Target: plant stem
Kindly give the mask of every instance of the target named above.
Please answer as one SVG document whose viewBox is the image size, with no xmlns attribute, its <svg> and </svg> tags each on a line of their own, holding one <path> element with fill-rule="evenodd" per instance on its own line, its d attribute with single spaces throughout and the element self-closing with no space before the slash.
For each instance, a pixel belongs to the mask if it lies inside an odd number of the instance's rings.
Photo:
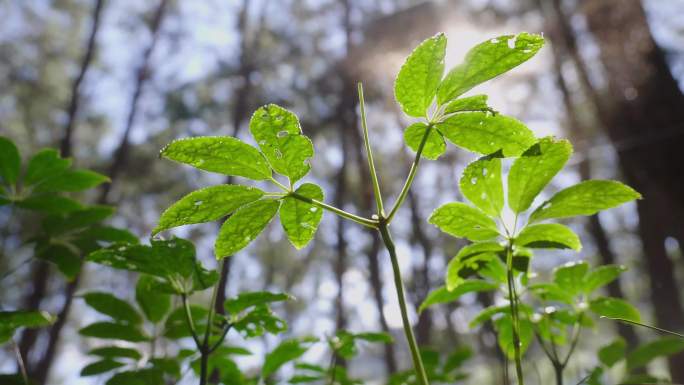
<svg viewBox="0 0 684 385">
<path fill-rule="evenodd" d="M 554 369 L 556 382 L 556 385 L 563 385 L 563 372 L 564 368 L 563 365 L 559 364 L 555 364 L 553 365 Z"/>
<path fill-rule="evenodd" d="M 512 249 L 512 243 L 509 239 L 507 250 L 507 281 L 509 296 L 509 301 L 511 314 L 514 351 L 514 355 L 518 385 L 524 385 L 524 381 L 522 367 L 520 345 L 520 334 L 517 303 L 517 296 L 515 290 L 515 286 L 512 261 L 513 260 Z"/>
<path fill-rule="evenodd" d="M 409 320 L 400 268 L 396 252 L 395 246 L 388 228 L 388 223 L 383 219 L 378 228 L 391 259 L 394 278 L 394 282 L 401 311 L 403 326 L 404 330 L 411 353 L 417 379 L 420 385 L 429 385 L 427 377 L 414 334 Z"/>
<path fill-rule="evenodd" d="M 387 224 L 391 223 L 394 216 L 403 203 L 407 196 L 416 174 L 427 139 L 430 133 L 433 128 L 432 124 L 429 124 L 416 152 L 415 157 L 406 180 L 395 203 L 386 219 Z"/>
<path fill-rule="evenodd" d="M 201 343 L 197 334 L 192 317 L 191 312 L 188 301 L 187 294 L 183 293 L 181 296 L 182 302 L 184 307 L 186 322 L 198 349 L 201 347 Z"/>
<path fill-rule="evenodd" d="M 378 221 L 362 217 L 345 211 L 325 203 L 302 195 L 292 191 L 289 195 L 295 198 L 313 205 L 332 212 L 342 217 L 353 221 L 360 224 L 374 229 L 378 229 Z"/>
<path fill-rule="evenodd" d="M 365 103 L 362 84 L 360 81 L 357 85 L 360 107 L 361 121 L 364 137 L 364 141 L 369 167 L 370 174 L 373 184 L 374 194 L 378 212 L 378 216 L 384 216 L 383 202 L 380 189 L 378 178 L 375 167 L 372 151 L 369 140 L 369 136 L 366 118 L 365 107 Z"/>
<path fill-rule="evenodd" d="M 622 318 L 612 317 L 607 317 L 603 316 L 600 318 L 604 318 L 624 323 L 644 327 L 660 332 L 676 336 L 680 338 L 684 338 L 684 334 L 682 334 L 672 331 L 653 326 L 630 320 Z"/>
<path fill-rule="evenodd" d="M 201 354 L 200 365 L 200 385 L 204 385 L 207 383 L 208 375 L 208 360 L 211 350 L 209 345 L 215 312 L 215 304 L 219 286 L 218 282 L 214 286 L 210 303 L 208 316 L 207 317 L 207 323 L 203 341 L 201 346 L 199 348 Z M 220 260 L 218 268 L 218 271 L 221 271 L 225 262 L 225 258 Z"/>
<path fill-rule="evenodd" d="M 12 346 L 16 356 L 17 362 L 23 381 L 25 385 L 29 385 L 29 379 L 24 361 L 19 348 L 16 342 L 12 336 L 11 340 Z"/>
</svg>

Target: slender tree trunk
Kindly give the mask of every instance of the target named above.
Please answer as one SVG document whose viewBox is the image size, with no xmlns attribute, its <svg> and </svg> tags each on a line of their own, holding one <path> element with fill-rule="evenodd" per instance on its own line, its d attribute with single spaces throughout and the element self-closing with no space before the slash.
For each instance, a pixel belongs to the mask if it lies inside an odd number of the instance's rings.
<svg viewBox="0 0 684 385">
<path fill-rule="evenodd" d="M 73 133 L 75 128 L 80 101 L 80 91 L 81 85 L 90 66 L 96 50 L 96 42 L 99 29 L 102 11 L 104 7 L 104 0 L 96 0 L 93 10 L 92 24 L 85 51 L 81 63 L 79 72 L 72 85 L 72 89 L 71 96 L 67 112 L 67 122 L 65 128 L 63 137 L 60 144 L 61 154 L 62 158 L 71 156 L 72 150 Z M 36 310 L 39 308 L 40 302 L 45 296 L 47 283 L 50 277 L 50 271 L 49 264 L 44 261 L 38 261 L 37 265 L 34 269 L 32 281 L 34 283 L 33 292 L 27 298 L 25 308 Z M 38 333 L 38 329 L 25 329 L 19 344 L 19 350 L 22 357 L 26 358 L 29 352 L 35 343 Z M 38 374 L 40 377 L 40 370 Z"/>
<path fill-rule="evenodd" d="M 576 143 L 589 143 L 592 136 L 591 130 L 582 123 L 578 118 L 580 114 L 573 100 L 572 95 L 562 71 L 562 65 L 568 51 L 575 51 L 571 58 L 580 77 L 585 88 L 590 85 L 583 61 L 578 55 L 573 37 L 569 43 L 568 38 L 564 38 L 569 32 L 561 5 L 557 0 L 553 0 L 552 9 L 553 16 L 548 18 L 545 29 L 552 41 L 553 61 L 553 67 L 557 85 L 561 93 L 568 126 L 567 131 Z M 598 216 L 594 215 L 588 218 L 588 229 L 598 250 L 601 264 L 614 264 L 617 260 L 612 250 L 607 236 Z M 576 145 L 576 151 L 583 157 L 579 165 L 579 173 L 582 180 L 591 179 L 591 160 L 588 153 L 588 146 Z M 637 335 L 632 327 L 621 323 L 616 323 L 618 332 L 628 343 L 633 349 L 638 343 Z M 625 298 L 624 294 L 620 285 L 620 280 L 615 280 L 606 287 L 610 297 Z M 545 5 L 542 1 L 538 0 L 538 5 L 542 13 L 547 13 Z M 589 94 L 590 99 L 594 98 Z"/>
<path fill-rule="evenodd" d="M 587 20 L 587 25 L 599 46 L 607 85 L 603 99 L 609 103 L 601 110 L 601 117 L 610 138 L 616 147 L 619 161 L 628 183 L 643 194 L 644 199 L 638 202 L 639 228 L 646 267 L 650 277 L 651 297 L 658 326 L 668 329 L 681 330 L 684 320 L 679 288 L 675 279 L 675 266 L 668 256 L 664 244 L 666 236 L 680 237 L 684 226 L 684 179 L 675 176 L 671 173 L 684 163 L 684 98 L 665 60 L 664 54 L 653 40 L 643 8 L 639 0 L 585 0 L 582 7 Z M 668 358 L 673 382 L 684 382 L 684 353 Z"/>
</svg>

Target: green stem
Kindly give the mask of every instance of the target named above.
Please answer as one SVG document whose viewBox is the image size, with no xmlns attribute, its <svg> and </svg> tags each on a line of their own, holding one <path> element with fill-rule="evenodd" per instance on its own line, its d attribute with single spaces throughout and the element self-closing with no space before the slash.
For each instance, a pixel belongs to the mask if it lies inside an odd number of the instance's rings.
<svg viewBox="0 0 684 385">
<path fill-rule="evenodd" d="M 517 296 L 515 290 L 515 286 L 512 261 L 513 260 L 512 249 L 512 243 L 509 241 L 507 249 L 507 281 L 509 296 L 510 311 L 511 311 L 512 326 L 514 351 L 514 355 L 518 385 L 524 385 L 524 381 L 522 367 L 520 344 L 519 324 L 517 302 Z"/>
<path fill-rule="evenodd" d="M 362 84 L 360 81 L 357 85 L 360 106 L 361 122 L 363 130 L 364 140 L 365 147 L 369 166 L 370 174 L 372 180 L 375 199 L 379 216 L 384 216 L 383 200 L 382 199 L 379 183 L 369 139 L 369 136 L 366 118 L 364 97 Z"/>
<path fill-rule="evenodd" d="M 29 379 L 24 361 L 19 348 L 16 342 L 12 336 L 11 340 L 12 346 L 16 356 L 17 362 L 23 381 L 25 385 L 29 385 L 30 384 Z"/>
<path fill-rule="evenodd" d="M 348 219 L 365 226 L 370 228 L 377 229 L 378 225 L 378 221 L 362 217 L 345 211 L 317 200 L 302 195 L 292 191 L 289 195 L 295 198 L 313 205 L 329 211 L 334 213 L 344 218 Z"/>
<path fill-rule="evenodd" d="M 603 317 L 600 318 L 604 318 L 633 325 L 645 327 L 656 331 L 664 333 L 669 334 L 682 338 L 684 338 L 684 334 L 682 334 L 672 331 L 653 326 L 622 318 L 601 316 Z"/>
<path fill-rule="evenodd" d="M 188 301 L 187 294 L 183 293 L 181 297 L 184 309 L 186 321 L 189 329 L 198 349 L 202 348 L 201 347 L 201 343 L 197 334 L 192 317 L 191 312 Z"/>
<path fill-rule="evenodd" d="M 416 175 L 423 151 L 429 135 L 432 129 L 432 124 L 429 124 L 421 141 L 418 148 L 413 162 L 410 169 L 406 180 L 395 203 L 385 221 L 389 224 L 392 220 L 394 216 L 403 203 L 407 196 L 410 188 Z"/>
<path fill-rule="evenodd" d="M 215 304 L 220 284 L 217 282 L 214 286 L 209 307 L 209 312 L 207 318 L 207 324 L 202 344 L 200 347 L 201 358 L 200 363 L 200 385 L 206 385 L 208 378 L 208 360 L 211 350 L 209 345 L 215 312 Z M 226 259 L 221 259 L 218 267 L 218 271 L 222 271 Z"/>
<path fill-rule="evenodd" d="M 414 366 L 419 385 L 429 385 L 427 377 L 422 360 L 413 331 L 409 320 L 402 278 L 394 243 L 390 234 L 387 222 L 383 220 L 380 224 L 378 228 L 391 259 L 395 286 L 400 307 L 403 325 L 404 330 L 411 353 Z"/>
</svg>

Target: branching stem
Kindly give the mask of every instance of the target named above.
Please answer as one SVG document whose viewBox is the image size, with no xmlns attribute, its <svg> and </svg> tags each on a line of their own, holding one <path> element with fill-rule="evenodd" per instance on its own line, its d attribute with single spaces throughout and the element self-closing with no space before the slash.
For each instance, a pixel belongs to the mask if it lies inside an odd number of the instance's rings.
<svg viewBox="0 0 684 385">
<path fill-rule="evenodd" d="M 361 122 L 363 130 L 365 148 L 367 156 L 370 174 L 373 186 L 375 199 L 377 206 L 378 216 L 384 216 L 383 200 L 382 199 L 379 182 L 375 167 L 375 164 L 369 140 L 369 136 L 366 118 L 365 107 L 365 102 L 363 92 L 363 87 L 361 82 L 357 83 L 361 118 Z"/>
<path fill-rule="evenodd" d="M 517 296 L 515 289 L 514 275 L 513 270 L 513 264 L 512 241 L 509 240 L 507 250 L 507 281 L 509 296 L 509 300 L 512 324 L 514 355 L 518 385 L 524 385 L 524 380 L 522 368 L 520 333 L 520 328 L 518 315 Z"/>
</svg>

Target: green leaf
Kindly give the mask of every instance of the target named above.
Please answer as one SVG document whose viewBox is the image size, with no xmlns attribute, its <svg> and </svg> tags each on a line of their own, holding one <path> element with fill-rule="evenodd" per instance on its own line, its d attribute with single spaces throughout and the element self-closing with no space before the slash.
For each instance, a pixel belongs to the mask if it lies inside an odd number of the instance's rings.
<svg viewBox="0 0 684 385">
<path fill-rule="evenodd" d="M 446 114 L 461 112 L 487 112 L 494 113 L 494 111 L 487 105 L 488 95 L 473 95 L 475 96 L 466 97 L 453 100 L 446 105 L 444 112 Z"/>
<path fill-rule="evenodd" d="M 535 284 L 529 286 L 529 290 L 544 301 L 550 301 L 559 302 L 567 304 L 573 304 L 575 301 L 574 295 L 577 293 L 569 291 L 555 283 L 542 282 Z M 571 271 L 567 275 L 572 276 Z"/>
<path fill-rule="evenodd" d="M 461 95 L 476 86 L 499 75 L 508 71 L 531 58 L 545 44 L 542 36 L 534 34 L 522 33 L 517 35 L 500 36 L 477 45 L 468 52 L 463 63 L 452 69 L 446 76 L 439 86 L 437 94 L 438 103 L 442 104 Z"/>
<path fill-rule="evenodd" d="M 262 378 L 267 379 L 281 367 L 288 362 L 295 360 L 300 357 L 309 349 L 311 341 L 307 340 L 290 339 L 282 342 L 272 351 L 266 355 L 261 374 Z"/>
<path fill-rule="evenodd" d="M 171 312 L 171 314 L 166 319 L 164 325 L 164 336 L 171 339 L 178 339 L 191 336 L 191 332 L 188 327 L 186 319 L 185 311 L 183 307 L 180 307 Z M 198 305 L 190 305 L 190 313 L 195 325 L 198 335 L 203 335 L 206 330 L 208 311 L 206 308 Z"/>
<path fill-rule="evenodd" d="M 124 324 L 109 322 L 96 322 L 85 327 L 79 330 L 80 335 L 105 339 L 115 339 L 133 342 L 137 342 L 148 341 L 150 338 L 136 326 L 128 324 Z"/>
<path fill-rule="evenodd" d="M 242 206 L 260 199 L 264 194 L 264 192 L 256 188 L 238 185 L 218 185 L 197 190 L 185 196 L 164 211 L 156 228 L 153 230 L 152 235 L 171 228 L 183 225 L 202 223 L 213 221 L 226 216 Z"/>
<path fill-rule="evenodd" d="M 576 251 L 580 251 L 582 247 L 579 237 L 569 227 L 559 224 L 539 224 L 526 226 L 515 239 L 515 244 L 521 246 L 532 248 L 556 248 L 563 249 L 568 248 Z"/>
<path fill-rule="evenodd" d="M 448 263 L 446 277 L 446 286 L 448 290 L 452 290 L 464 282 L 463 272 L 472 271 L 476 271 L 484 265 L 497 257 L 496 253 L 503 252 L 504 247 L 495 242 L 484 242 L 482 243 L 474 243 L 463 247 L 453 259 Z"/>
<path fill-rule="evenodd" d="M 110 181 L 108 177 L 90 170 L 67 170 L 67 171 L 51 176 L 47 178 L 35 187 L 35 191 L 40 192 L 73 192 L 85 190 L 95 187 L 103 183 Z"/>
<path fill-rule="evenodd" d="M 104 385 L 158 385 L 164 383 L 163 372 L 156 368 L 145 368 L 136 370 L 119 372 L 112 376 Z"/>
<path fill-rule="evenodd" d="M 621 299 L 609 297 L 600 297 L 590 301 L 590 309 L 595 313 L 600 316 L 611 318 L 620 318 L 631 321 L 640 322 L 640 315 L 638 310 L 632 305 Z"/>
<path fill-rule="evenodd" d="M 299 121 L 295 114 L 275 104 L 269 104 L 256 110 L 250 121 L 249 130 L 273 169 L 278 173 L 288 177 L 292 183 L 300 179 L 308 173 L 311 167 L 308 160 L 314 156 L 313 144 L 302 132 Z"/>
<path fill-rule="evenodd" d="M 533 133 L 521 122 L 513 118 L 501 115 L 493 115 L 482 112 L 470 112 L 453 115 L 447 118 L 442 122 L 437 124 L 436 128 L 452 143 L 465 149 L 485 155 L 492 154 L 501 150 L 504 157 L 518 156 L 536 142 Z"/>
<path fill-rule="evenodd" d="M 435 210 L 429 218 L 429 223 L 433 224 L 444 232 L 456 237 L 466 238 L 475 241 L 482 241 L 492 239 L 499 235 L 496 222 L 480 210 L 460 202 L 452 202 L 444 205 Z"/>
<path fill-rule="evenodd" d="M 25 209 L 30 210 L 53 214 L 63 213 L 81 209 L 82 205 L 78 202 L 72 199 L 53 194 L 34 194 L 16 203 L 18 207 Z"/>
<path fill-rule="evenodd" d="M 388 344 L 394 342 L 393 338 L 390 334 L 383 332 L 365 332 L 363 333 L 358 333 L 354 334 L 354 338 L 363 340 L 368 342 L 375 343 L 383 343 Z"/>
<path fill-rule="evenodd" d="M 606 180 L 589 180 L 575 185 L 560 191 L 551 198 L 538 207 L 530 216 L 530 221 L 538 221 L 546 219 L 571 217 L 581 215 L 593 215 L 600 211 L 618 206 L 624 203 L 641 198 L 640 194 L 628 186 L 616 181 Z"/>
<path fill-rule="evenodd" d="M 508 176 L 508 204 L 515 213 L 519 213 L 528 209 L 536 197 L 551 180 L 563 167 L 572 154 L 572 146 L 568 140 L 557 140 L 551 137 L 547 137 L 539 140 L 514 161 Z"/>
<path fill-rule="evenodd" d="M 498 284 L 493 283 L 481 280 L 466 280 L 449 292 L 446 285 L 431 291 L 419 308 L 419 312 L 421 312 L 428 307 L 437 304 L 453 302 L 466 293 L 496 290 L 498 288 Z"/>
<path fill-rule="evenodd" d="M 511 360 L 515 358 L 512 320 L 510 314 L 506 314 L 495 322 L 498 332 L 497 336 L 500 347 Z M 523 317 L 519 322 L 520 354 L 523 355 L 529 346 L 534 336 L 534 331 L 532 323 Z"/>
<path fill-rule="evenodd" d="M 65 275 L 68 280 L 72 280 L 80 272 L 82 264 L 81 258 L 75 254 L 73 248 L 60 244 L 56 244 L 48 243 L 47 247 L 37 247 L 35 256 L 40 259 L 48 261 L 55 264 L 60 272 Z"/>
<path fill-rule="evenodd" d="M 131 348 L 127 348 L 115 346 L 109 346 L 93 349 L 87 353 L 90 355 L 94 355 L 106 358 L 129 358 L 135 360 L 139 360 L 143 356 L 135 349 Z"/>
<path fill-rule="evenodd" d="M 92 226 L 103 221 L 112 215 L 115 211 L 113 207 L 101 205 L 93 205 L 78 210 L 74 210 L 62 215 L 52 215 L 45 218 L 41 224 L 45 232 L 53 236 L 67 233 L 76 230 Z"/>
<path fill-rule="evenodd" d="M 280 201 L 268 199 L 264 199 L 252 203 L 242 207 L 235 212 L 232 216 L 225 221 L 220 230 L 215 245 L 215 254 L 218 259 L 233 255 L 246 246 L 259 235 L 270 222 L 277 212 L 280 206 Z"/>
<path fill-rule="evenodd" d="M 464 170 L 459 183 L 462 194 L 471 202 L 487 214 L 493 217 L 498 217 L 503 207 L 504 202 L 503 193 L 503 186 L 501 178 L 501 159 L 496 156 L 492 155 L 483 157 L 469 164 Z"/>
<path fill-rule="evenodd" d="M 323 210 L 320 208 L 291 196 L 287 196 L 283 200 L 282 206 L 279 214 L 281 223 L 291 243 L 298 249 L 305 247 L 313 238 L 323 215 Z M 324 194 L 321 188 L 314 184 L 308 183 L 304 183 L 294 192 L 304 197 L 320 201 L 324 201 Z"/>
<path fill-rule="evenodd" d="M 430 133 L 429 133 L 423 148 L 422 156 L 427 159 L 436 160 L 446 151 L 446 145 L 444 139 L 440 133 L 435 128 L 430 128 Z M 417 152 L 429 126 L 424 123 L 414 123 L 404 130 L 404 140 L 407 146 L 416 152 Z"/>
<path fill-rule="evenodd" d="M 395 97 L 406 114 L 413 117 L 424 117 L 434 98 L 444 70 L 444 61 L 447 40 L 444 34 L 440 33 L 422 42 L 408 57 L 397 75 L 394 86 Z"/>
<path fill-rule="evenodd" d="M 119 362 L 109 359 L 105 359 L 90 364 L 84 367 L 81 371 L 80 376 L 84 377 L 87 376 L 91 376 L 100 374 L 114 370 L 125 365 L 124 363 Z"/>
<path fill-rule="evenodd" d="M 12 141 L 5 137 L 0 137 L 0 177 L 5 184 L 10 185 L 15 184 L 20 171 L 21 159 L 19 152 L 16 146 Z"/>
<path fill-rule="evenodd" d="M 181 163 L 187 164 L 202 170 L 228 175 L 239 176 L 255 180 L 262 180 L 269 179 L 272 175 L 268 162 L 258 150 L 236 138 L 224 136 L 211 136 L 209 137 L 197 137 L 174 140 L 161 150 L 160 155 L 168 159 Z"/>
<path fill-rule="evenodd" d="M 88 261 L 95 262 L 119 269 L 143 273 L 162 278 L 176 277 L 183 278 L 190 278 L 195 271 L 196 265 L 194 245 L 189 241 L 179 238 L 174 238 L 170 240 L 151 240 L 151 246 L 134 244 L 115 244 L 109 247 L 101 249 L 92 253 L 87 257 Z"/>
<path fill-rule="evenodd" d="M 469 328 L 474 328 L 489 320 L 494 316 L 498 314 L 507 313 L 507 311 L 510 315 L 510 305 L 501 305 L 499 306 L 490 306 L 485 308 L 481 311 L 473 318 L 469 324 Z"/>
<path fill-rule="evenodd" d="M 570 262 L 554 270 L 554 281 L 560 288 L 573 295 L 579 293 L 582 288 L 584 278 L 589 269 L 588 263 L 581 261 L 577 261 L 575 262 Z"/>
<path fill-rule="evenodd" d="M 239 332 L 243 333 L 246 338 L 258 337 L 267 332 L 273 334 L 278 334 L 287 330 L 287 323 L 282 319 L 273 313 L 269 307 L 263 304 L 261 305 L 257 305 L 250 312 L 233 322 L 233 328 Z"/>
<path fill-rule="evenodd" d="M 600 266 L 590 272 L 584 277 L 583 290 L 586 293 L 590 293 L 608 284 L 618 278 L 620 274 L 627 270 L 626 266 L 618 265 L 603 265 L 605 266 Z"/>
<path fill-rule="evenodd" d="M 146 275 L 141 275 L 138 280 L 136 287 L 136 300 L 148 320 L 154 323 L 160 322 L 171 309 L 171 296 L 165 293 L 162 293 L 155 289 L 159 282 L 153 277 Z"/>
<path fill-rule="evenodd" d="M 598 356 L 601 363 L 608 367 L 612 367 L 616 363 L 624 358 L 626 353 L 626 342 L 622 338 L 618 338 L 613 342 L 601 348 L 598 352 Z"/>
<path fill-rule="evenodd" d="M 275 293 L 263 291 L 258 292 L 246 292 L 240 293 L 237 297 L 226 300 L 224 306 L 228 313 L 236 317 L 240 313 L 248 308 L 277 302 L 292 300 L 293 297 L 285 293 Z"/>
<path fill-rule="evenodd" d="M 101 313 L 109 316 L 117 321 L 121 321 L 125 323 L 138 324 L 142 323 L 142 318 L 135 308 L 126 302 L 108 293 L 102 292 L 91 292 L 83 295 L 85 302 L 92 308 Z"/>
<path fill-rule="evenodd" d="M 55 322 L 56 318 L 48 313 L 41 311 L 0 311 L 0 343 L 4 343 L 12 337 L 16 329 L 24 327 L 29 328 L 38 328 L 50 325 Z"/>
<path fill-rule="evenodd" d="M 37 152 L 29 161 L 27 170 L 23 181 L 28 185 L 36 184 L 52 176 L 59 175 L 68 169 L 71 165 L 71 160 L 67 158 L 61 158 L 58 151 L 54 149 L 44 149 Z"/>
<path fill-rule="evenodd" d="M 630 369 L 636 369 L 645 366 L 654 359 L 660 357 L 669 356 L 684 351 L 684 339 L 676 337 L 666 337 L 644 344 L 636 349 L 627 356 L 627 367 Z"/>
<path fill-rule="evenodd" d="M 153 367 L 169 375 L 174 378 L 179 378 L 181 375 L 181 370 L 180 365 L 178 361 L 172 358 L 151 358 L 149 361 L 152 366 Z"/>
</svg>

